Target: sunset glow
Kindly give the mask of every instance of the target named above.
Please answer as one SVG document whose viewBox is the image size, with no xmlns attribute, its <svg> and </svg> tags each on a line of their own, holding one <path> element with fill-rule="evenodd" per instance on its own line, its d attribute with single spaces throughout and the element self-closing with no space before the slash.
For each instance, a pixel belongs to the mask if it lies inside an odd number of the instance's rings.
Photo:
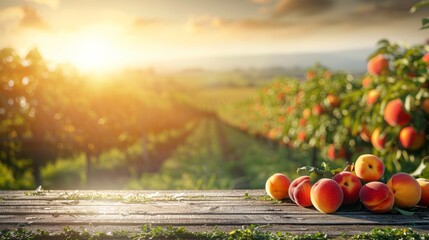
<svg viewBox="0 0 429 240">
<path fill-rule="evenodd" d="M 36 46 L 49 60 L 56 62 L 70 62 L 84 72 L 118 69 L 126 67 L 157 67 L 161 66 L 174 67 L 170 62 L 178 62 L 182 64 L 191 58 L 197 63 L 188 67 L 212 67 L 208 63 L 198 59 L 225 56 L 242 56 L 260 54 L 280 54 L 324 52 L 374 48 L 376 42 L 383 37 L 394 41 L 412 43 L 423 43 L 428 34 L 418 30 L 423 10 L 411 15 L 408 10 L 416 0 L 372 1 L 352 0 L 342 1 L 328 0 L 318 1 L 316 5 L 311 1 L 274 0 L 270 1 L 241 0 L 237 1 L 216 0 L 204 1 L 187 0 L 180 3 L 170 0 L 156 2 L 147 0 L 139 1 L 131 0 L 119 5 L 117 1 L 85 1 L 85 3 L 66 0 L 5 0 L 0 2 L 0 47 L 16 47 L 24 52 Z"/>
<path fill-rule="evenodd" d="M 113 61 L 115 60 L 115 56 L 111 56 L 110 54 L 115 47 L 110 43 L 108 39 L 100 37 L 94 36 L 86 37 L 79 38 L 76 43 L 73 47 L 70 53 L 70 60 L 72 64 L 76 65 L 79 69 L 86 70 L 97 70 L 108 67 L 113 65 Z"/>
</svg>

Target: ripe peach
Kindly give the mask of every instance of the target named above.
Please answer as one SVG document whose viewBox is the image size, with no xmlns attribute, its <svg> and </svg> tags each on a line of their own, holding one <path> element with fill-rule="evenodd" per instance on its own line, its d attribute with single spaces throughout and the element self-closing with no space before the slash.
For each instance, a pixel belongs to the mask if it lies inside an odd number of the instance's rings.
<svg viewBox="0 0 429 240">
<path fill-rule="evenodd" d="M 359 193 L 359 197 L 364 206 L 369 210 L 378 213 L 383 213 L 387 212 L 391 210 L 394 204 L 395 199 L 393 194 L 387 185 L 381 182 L 369 182 L 361 188 Z"/>
<path fill-rule="evenodd" d="M 310 70 L 308 71 L 307 71 L 306 75 L 306 79 L 309 80 L 311 80 L 315 77 L 316 73 L 314 71 Z"/>
<path fill-rule="evenodd" d="M 371 143 L 373 146 L 375 148 L 380 151 L 384 149 L 385 148 L 386 140 L 386 136 L 382 136 L 381 134 L 381 130 L 380 128 L 376 128 L 371 135 Z"/>
<path fill-rule="evenodd" d="M 403 126 L 407 125 L 410 121 L 411 117 L 404 109 L 402 101 L 398 98 L 388 102 L 384 110 L 384 120 L 390 125 L 394 127 L 397 126 Z"/>
<path fill-rule="evenodd" d="M 322 75 L 326 78 L 331 78 L 333 74 L 331 73 L 333 72 L 327 71 Z"/>
<path fill-rule="evenodd" d="M 370 142 L 371 140 L 371 134 L 369 130 L 366 126 L 367 125 L 363 125 L 360 134 L 361 139 L 366 142 Z"/>
<path fill-rule="evenodd" d="M 365 88 L 369 87 L 370 85 L 372 80 L 370 76 L 366 76 L 363 80 L 362 78 L 362 87 Z"/>
<path fill-rule="evenodd" d="M 427 63 L 425 64 L 429 66 L 429 52 L 427 53 L 422 57 L 422 61 L 425 63 Z"/>
<path fill-rule="evenodd" d="M 370 74 L 379 75 L 386 73 L 389 69 L 389 64 L 388 60 L 382 55 L 380 54 L 376 56 L 369 60 L 367 67 L 368 71 Z"/>
<path fill-rule="evenodd" d="M 272 128 L 268 133 L 268 138 L 272 140 L 275 140 L 280 138 L 282 134 L 283 129 L 280 127 L 275 127 L 277 128 Z"/>
<path fill-rule="evenodd" d="M 333 180 L 337 182 L 340 186 L 343 192 L 344 197 L 343 201 L 343 205 L 347 205 L 355 203 L 359 200 L 359 192 L 362 186 L 362 184 L 359 178 L 351 172 L 344 171 L 337 174 L 333 177 Z"/>
<path fill-rule="evenodd" d="M 379 90 L 373 89 L 372 90 L 368 92 L 366 101 L 368 105 L 372 105 L 376 103 L 378 101 L 380 94 Z"/>
<path fill-rule="evenodd" d="M 318 104 L 314 106 L 312 111 L 314 115 L 318 116 L 323 114 L 325 110 L 324 109 L 320 104 Z"/>
<path fill-rule="evenodd" d="M 335 181 L 331 179 L 326 178 L 322 178 L 311 187 L 310 196 L 314 207 L 321 212 L 326 213 L 332 213 L 336 211 L 341 205 L 344 197 L 343 192 L 339 184 Z"/>
<path fill-rule="evenodd" d="M 326 153 L 329 160 L 335 160 L 339 158 L 345 158 L 347 154 L 346 149 L 342 146 L 337 150 L 335 146 L 335 144 L 330 144 L 327 148 L 327 153 Z"/>
<path fill-rule="evenodd" d="M 399 133 L 399 141 L 401 145 L 404 149 L 411 150 L 416 150 L 420 148 L 424 145 L 425 139 L 425 133 L 424 131 L 420 132 L 416 132 L 418 131 L 414 128 L 415 127 L 410 126 L 403 128 Z"/>
<path fill-rule="evenodd" d="M 385 168 L 382 160 L 376 156 L 371 154 L 364 154 L 360 156 L 359 156 L 355 163 L 355 171 L 357 176 L 364 181 L 375 181 L 379 180 L 383 176 Z"/>
<path fill-rule="evenodd" d="M 420 185 L 415 178 L 410 175 L 406 173 L 396 173 L 391 177 L 387 183 L 388 186 L 392 192 L 394 196 L 395 200 L 395 206 L 406 208 L 412 207 L 416 205 L 420 201 L 421 197 L 421 189 Z"/>
<path fill-rule="evenodd" d="M 305 108 L 303 111 L 303 117 L 304 119 L 308 119 L 311 115 L 311 110 L 309 108 Z"/>
<path fill-rule="evenodd" d="M 289 188 L 291 183 L 289 179 L 286 175 L 280 173 L 276 173 L 267 179 L 265 187 L 267 194 L 271 197 L 278 200 L 284 199 L 288 198 L 288 194 Z"/>
<path fill-rule="evenodd" d="M 429 207 L 429 180 L 424 178 L 418 178 L 417 181 L 421 187 L 421 198 L 418 204 L 420 206 L 424 206 Z"/>
<path fill-rule="evenodd" d="M 332 106 L 334 108 L 339 107 L 341 101 L 339 97 L 333 94 L 328 94 L 328 97 L 327 95 L 326 99 L 330 106 Z"/>
<path fill-rule="evenodd" d="M 304 127 L 307 123 L 307 120 L 305 118 L 301 118 L 299 121 L 299 125 Z"/>
<path fill-rule="evenodd" d="M 289 189 L 289 195 L 290 199 L 298 205 L 302 207 L 310 207 L 313 205 L 311 201 L 310 194 L 311 187 L 310 180 L 309 176 L 301 176 L 292 181 L 292 182 Z"/>
<path fill-rule="evenodd" d="M 303 129 L 302 131 L 298 132 L 297 136 L 297 140 L 302 141 L 300 142 L 304 142 L 306 139 L 306 133 Z"/>
</svg>

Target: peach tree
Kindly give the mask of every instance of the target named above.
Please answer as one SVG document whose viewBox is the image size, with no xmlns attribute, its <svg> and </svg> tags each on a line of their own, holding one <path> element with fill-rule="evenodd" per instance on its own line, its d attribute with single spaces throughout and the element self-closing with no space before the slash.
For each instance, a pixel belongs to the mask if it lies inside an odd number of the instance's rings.
<svg viewBox="0 0 429 240">
<path fill-rule="evenodd" d="M 373 146 L 373 153 L 383 158 L 386 163 L 387 170 L 391 172 L 396 171 L 411 171 L 424 156 L 428 155 L 429 150 L 427 147 L 429 110 L 427 106 L 429 102 L 428 57 L 428 46 L 419 45 L 415 46 L 404 46 L 392 43 L 386 40 L 381 40 L 378 44 L 378 49 L 369 57 L 368 66 L 368 73 L 362 78 L 361 89 L 349 92 L 345 98 L 343 112 L 344 116 L 342 124 L 351 130 L 352 136 L 356 136 L 356 141 L 360 147 Z"/>
</svg>

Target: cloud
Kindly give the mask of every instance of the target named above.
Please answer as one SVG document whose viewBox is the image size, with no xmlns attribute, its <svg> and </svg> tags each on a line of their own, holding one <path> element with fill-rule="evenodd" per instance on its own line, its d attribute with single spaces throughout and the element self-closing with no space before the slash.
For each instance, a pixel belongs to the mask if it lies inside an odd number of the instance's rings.
<svg viewBox="0 0 429 240">
<path fill-rule="evenodd" d="M 33 28 L 41 30 L 45 30 L 49 29 L 49 25 L 41 16 L 36 9 L 30 6 L 14 6 L 9 8 L 0 9 L 0 30 L 5 34 L 10 32 L 10 31 L 22 29 Z"/>
<path fill-rule="evenodd" d="M 138 18 L 134 20 L 133 25 L 136 28 L 145 28 L 147 27 L 156 25 L 162 23 L 162 21 L 157 19 L 139 18 Z"/>
<path fill-rule="evenodd" d="M 22 18 L 23 17 L 23 13 L 21 7 L 7 7 L 9 8 L 0 9 L 0 23 L 3 24 L 10 23 L 11 21 L 15 21 Z"/>
<path fill-rule="evenodd" d="M 49 7 L 53 9 L 57 9 L 59 5 L 60 1 L 61 0 L 25 0 L 28 2 L 35 3 L 40 5 L 44 5 Z"/>
<path fill-rule="evenodd" d="M 311 0 L 279 0 L 276 4 L 273 10 L 273 17 L 281 17 L 292 14 L 307 15 L 314 15 L 319 14 L 331 9 L 334 5 L 334 0 L 315 0 L 317 1 Z"/>
<path fill-rule="evenodd" d="M 376 0 L 378 1 L 370 0 L 359 0 L 354 12 L 357 14 L 366 15 L 370 15 L 375 14 L 390 17 L 405 16 L 409 16 L 409 11 L 412 6 L 420 0 L 407 0 L 409 1 L 401 0 Z"/>
<path fill-rule="evenodd" d="M 230 29 L 250 31 L 258 31 L 278 29 L 282 29 L 290 26 L 290 23 L 274 19 L 231 19 L 214 16 L 204 15 L 203 16 L 193 17 L 189 18 L 187 22 L 186 27 L 193 32 L 199 32 L 209 30 L 221 30 Z"/>
<path fill-rule="evenodd" d="M 251 0 L 251 2 L 258 4 L 269 4 L 273 1 L 271 0 Z"/>
<path fill-rule="evenodd" d="M 23 15 L 20 21 L 20 26 L 26 28 L 27 28 L 48 29 L 49 27 L 47 23 L 44 20 L 39 14 L 35 8 L 28 6 L 21 6 L 21 9 L 23 13 Z"/>
</svg>

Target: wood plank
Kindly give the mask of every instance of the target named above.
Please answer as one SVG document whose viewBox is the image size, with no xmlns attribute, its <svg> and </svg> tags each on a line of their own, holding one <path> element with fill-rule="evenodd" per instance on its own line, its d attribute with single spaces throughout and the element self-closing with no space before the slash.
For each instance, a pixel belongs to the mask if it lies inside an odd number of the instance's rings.
<svg viewBox="0 0 429 240">
<path fill-rule="evenodd" d="M 262 196 L 266 196 L 265 190 L 259 189 L 253 189 L 251 190 L 207 190 L 203 191 L 199 190 L 164 190 L 160 191 L 152 190 L 101 190 L 97 191 L 87 190 L 57 190 L 43 191 L 38 193 L 35 191 L 0 191 L 0 199 L 43 199 L 62 198 L 68 195 L 77 196 L 81 195 L 82 196 L 98 195 L 103 196 L 126 196 L 130 195 L 141 196 L 145 196 L 149 198 L 170 198 L 175 199 L 183 197 L 194 198 L 196 197 L 201 198 L 220 198 L 224 197 L 237 198 L 242 198 L 247 194 L 254 197 Z"/>
<path fill-rule="evenodd" d="M 367 225 L 342 225 L 330 226 L 310 225 L 306 226 L 292 225 L 262 225 L 257 227 L 261 231 L 278 232 L 278 231 L 291 233 L 292 234 L 301 234 L 316 233 L 320 232 L 327 233 L 332 236 L 345 235 L 353 235 L 370 231 L 375 227 L 385 227 L 379 225 L 375 226 Z M 70 227 L 73 229 L 80 231 L 84 230 L 90 233 L 104 232 L 105 233 L 116 231 L 127 231 L 131 233 L 137 233 L 141 231 L 141 226 L 107 225 L 79 225 L 77 224 Z M 211 226 L 202 225 L 197 226 L 186 226 L 186 230 L 194 232 L 210 232 L 216 230 L 227 232 L 234 230 L 240 227 L 233 225 Z M 42 228 L 52 234 L 63 233 L 64 226 L 60 225 L 49 225 Z M 429 229 L 425 228 L 421 228 L 418 224 L 412 227 L 418 232 L 423 233 L 429 233 Z M 17 228 L 15 225 L 0 224 L 0 230 Z M 24 226 L 27 230 L 36 231 L 41 227 L 37 225 Z M 389 227 L 402 229 L 405 226 L 399 225 L 389 225 Z"/>
<path fill-rule="evenodd" d="M 211 213 L 203 214 L 139 214 L 135 215 L 129 214 L 78 214 L 70 213 L 66 215 L 49 215 L 45 214 L 21 215 L 0 215 L 0 219 L 3 224 L 18 224 L 59 225 L 90 224 L 102 225 L 106 224 L 125 225 L 158 224 L 159 225 L 213 225 L 240 225 L 257 224 L 296 225 L 353 225 L 357 224 L 362 225 L 387 225 L 396 224 L 417 225 L 421 224 L 428 225 L 429 216 L 405 216 L 395 217 L 399 215 L 388 214 L 342 215 L 326 215 L 322 214 L 304 215 L 291 214 L 287 213 L 283 214 L 249 214 L 235 215 Z"/>
<path fill-rule="evenodd" d="M 11 206 L 5 205 L 0 208 L 0 215 L 32 215 L 36 214 L 57 215 L 66 215 L 72 213 L 76 215 L 90 215 L 103 214 L 118 215 L 125 214 L 129 215 L 148 214 L 168 215 L 169 214 L 214 214 L 238 215 L 247 214 L 281 214 L 312 215 L 317 214 L 325 216 L 325 214 L 319 212 L 314 208 L 303 208 L 290 204 L 277 204 L 267 205 L 267 203 L 259 202 L 261 204 L 255 204 L 255 202 L 247 201 L 240 204 L 232 204 L 228 202 L 221 204 L 215 204 L 208 202 L 199 202 L 195 203 L 183 202 L 160 202 L 149 204 L 128 204 L 102 205 L 96 204 L 99 202 L 92 202 L 94 205 L 83 205 L 79 204 L 73 205 L 40 205 L 35 206 L 27 205 Z M 335 215 L 343 216 L 356 215 L 361 215 L 374 214 L 365 210 L 357 211 L 341 211 L 341 208 Z M 418 216 L 429 216 L 429 211 L 417 211 Z"/>
<path fill-rule="evenodd" d="M 187 226 L 190 230 L 209 231 L 217 226 L 226 231 L 235 229 L 244 225 L 256 224 L 265 227 L 269 231 L 288 231 L 294 233 L 324 232 L 329 234 L 356 233 L 369 230 L 375 226 L 387 226 L 412 227 L 423 232 L 429 232 L 429 210 L 424 208 L 417 209 L 416 215 L 410 216 L 405 216 L 397 214 L 375 214 L 363 209 L 359 211 L 339 211 L 334 214 L 323 214 L 312 208 L 302 208 L 287 200 L 280 203 L 267 200 L 265 190 L 233 190 L 187 191 L 69 191 L 52 191 L 28 195 L 27 191 L 0 191 L 0 229 L 13 228 L 21 226 L 32 229 L 42 228 L 61 232 L 64 226 L 83 227 L 92 231 L 123 229 L 131 231 L 139 231 L 139 225 L 150 224 L 154 226 Z M 139 201 L 127 201 L 127 197 L 133 200 Z"/>
</svg>

